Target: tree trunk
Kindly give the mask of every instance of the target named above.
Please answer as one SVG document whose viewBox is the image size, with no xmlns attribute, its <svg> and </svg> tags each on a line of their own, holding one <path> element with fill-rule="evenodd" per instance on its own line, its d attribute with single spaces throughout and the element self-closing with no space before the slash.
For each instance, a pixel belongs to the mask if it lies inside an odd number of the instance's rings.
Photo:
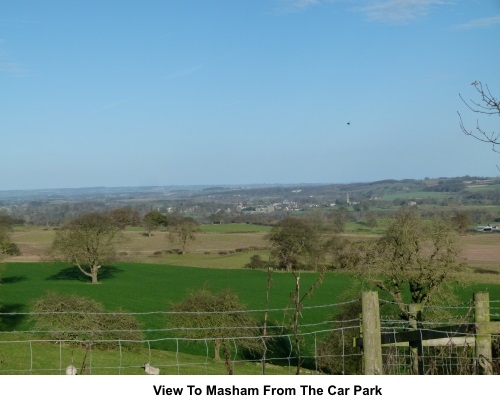
<svg viewBox="0 0 500 405">
<path fill-rule="evenodd" d="M 300 375 L 301 366 L 302 360 L 301 356 L 300 337 L 300 332 L 299 328 L 300 328 L 299 322 L 300 312 L 300 276 L 295 276 L 296 280 L 295 300 L 294 305 L 295 303 L 294 322 L 293 329 L 295 340 L 295 345 L 297 360 L 296 375 Z"/>
<path fill-rule="evenodd" d="M 91 283 L 93 284 L 97 284 L 98 282 L 98 273 L 101 266 L 96 264 L 92 266 L 91 271 Z"/>
<path fill-rule="evenodd" d="M 82 273 L 87 276 L 91 278 L 91 283 L 93 284 L 97 284 L 98 282 L 98 272 L 101 267 L 100 265 L 95 264 L 91 266 L 90 272 L 88 272 L 78 263 L 77 262 L 77 266 Z"/>
<path fill-rule="evenodd" d="M 233 369 L 231 361 L 231 355 L 230 350 L 228 346 L 228 343 L 225 341 L 223 344 L 223 349 L 225 360 L 225 364 L 228 375 L 233 375 Z"/>
<path fill-rule="evenodd" d="M 214 357 L 215 361 L 220 361 L 220 353 L 221 341 L 219 340 L 215 340 L 214 343 Z"/>
</svg>

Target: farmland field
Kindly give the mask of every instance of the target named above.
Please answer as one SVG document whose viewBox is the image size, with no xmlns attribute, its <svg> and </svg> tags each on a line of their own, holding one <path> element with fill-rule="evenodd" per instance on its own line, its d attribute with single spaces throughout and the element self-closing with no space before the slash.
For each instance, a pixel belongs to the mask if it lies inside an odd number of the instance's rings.
<svg viewBox="0 0 500 405">
<path fill-rule="evenodd" d="M 206 225 L 189 246 L 187 254 L 181 255 L 171 251 L 177 247 L 170 242 L 165 231 L 155 231 L 151 237 L 146 236 L 141 228 L 127 228 L 118 244 L 119 262 L 103 269 L 99 285 L 92 285 L 76 268 L 60 263 L 53 263 L 47 253 L 56 231 L 39 227 L 19 227 L 12 235 L 22 254 L 9 259 L 1 273 L 0 296 L 1 312 L 6 313 L 0 317 L 0 370 L 19 370 L 21 374 L 35 366 L 47 373 L 61 373 L 60 363 L 67 361 L 70 351 L 44 343 L 34 343 L 40 336 L 33 332 L 33 321 L 28 314 L 33 301 L 50 291 L 66 294 L 78 294 L 99 301 L 108 311 L 125 311 L 135 313 L 146 340 L 137 353 L 109 351 L 93 353 L 95 373 L 117 373 L 130 374 L 141 373 L 137 366 L 147 357 L 157 364 L 169 364 L 165 373 L 204 374 L 208 373 L 225 374 L 224 366 L 215 362 L 204 345 L 179 342 L 171 332 L 165 332 L 170 305 L 183 299 L 188 292 L 203 287 L 216 291 L 230 289 L 235 292 L 248 310 L 255 311 L 254 315 L 261 323 L 266 305 L 266 291 L 267 275 L 266 271 L 243 269 L 251 255 L 259 254 L 266 259 L 268 254 L 266 236 L 270 227 L 244 224 Z M 474 292 L 488 290 L 493 300 L 500 296 L 500 233 L 471 233 L 461 237 L 463 258 L 468 266 L 451 285 L 462 302 L 469 302 Z M 371 286 L 348 272 L 329 272 L 322 283 L 304 303 L 301 320 L 309 332 L 320 331 L 338 310 L 337 305 L 351 299 L 359 299 L 360 290 Z M 295 279 L 292 274 L 278 271 L 273 274 L 272 286 L 269 291 L 270 325 L 281 325 L 284 329 L 290 325 L 290 296 L 295 287 Z M 259 374 L 258 364 L 247 363 L 239 353 L 234 359 L 240 359 L 237 367 L 242 374 Z M 317 273 L 306 272 L 301 274 L 301 291 L 306 291 L 317 280 Z M 289 368 L 271 364 L 268 372 L 280 374 L 293 373 Z M 304 355 L 310 354 L 316 343 L 306 338 L 303 343 Z M 81 349 L 76 349 L 75 354 L 81 359 L 86 353 Z M 376 235 L 361 235 L 347 237 L 372 238 Z M 30 353 L 26 348 L 29 340 Z"/>
<path fill-rule="evenodd" d="M 425 191 L 409 191 L 405 192 L 400 192 L 388 193 L 383 196 L 381 200 L 388 201 L 392 201 L 395 199 L 416 199 L 431 198 L 435 199 L 439 201 L 448 197 L 448 193 L 439 192 Z"/>
<path fill-rule="evenodd" d="M 138 373 L 137 364 L 142 364 L 144 357 L 152 358 L 158 364 L 179 364 L 179 359 L 191 356 L 191 360 L 199 356 L 204 364 L 208 362 L 213 363 L 212 357 L 206 355 L 204 346 L 180 343 L 164 329 L 168 322 L 168 312 L 171 304 L 183 299 L 188 291 L 203 287 L 207 287 L 216 291 L 229 288 L 239 296 L 246 309 L 255 311 L 255 316 L 262 322 L 266 301 L 266 272 L 257 270 L 211 269 L 135 263 L 117 263 L 105 269 L 99 285 L 91 285 L 75 268 L 56 263 L 8 263 L 3 273 L 1 291 L 2 316 L 0 320 L 0 369 L 25 369 L 31 355 L 37 357 L 37 362 L 49 362 L 53 366 L 39 365 L 57 371 L 57 362 L 60 356 L 68 358 L 68 349 L 63 349 L 64 355 L 51 345 L 28 342 L 41 336 L 32 332 L 33 324 L 28 314 L 32 301 L 50 291 L 86 296 L 103 304 L 107 310 L 133 312 L 150 343 L 141 346 L 138 354 L 107 351 L 94 353 L 94 370 L 99 373 L 98 366 L 102 361 L 102 373 L 106 373 L 106 364 L 112 364 L 114 368 L 120 359 L 120 373 Z M 306 325 L 308 332 L 324 329 L 324 323 L 330 319 L 338 309 L 337 305 L 349 298 L 359 299 L 359 288 L 363 286 L 349 273 L 328 273 L 323 282 L 305 303 L 300 323 Z M 269 302 L 270 312 L 269 325 L 286 325 L 290 323 L 289 299 L 295 285 L 295 279 L 290 273 L 278 272 L 273 275 Z M 455 285 L 461 301 L 468 302 L 475 291 L 489 290 L 491 297 L 500 297 L 500 283 L 480 283 L 470 284 L 465 287 L 459 283 Z M 301 288 L 305 291 L 313 284 L 318 275 L 304 272 L 301 276 Z M 240 363 L 241 373 L 258 373 L 258 366 Z M 305 340 L 303 344 L 304 354 L 314 350 L 314 342 Z M 202 369 L 191 366 L 184 373 L 199 373 Z M 222 366 L 215 364 L 211 372 L 224 373 Z M 19 363 L 12 364 L 12 349 L 16 353 L 15 357 Z M 183 372 L 181 368 L 172 367 L 172 373 Z M 80 359 L 85 353 L 80 348 L 77 352 Z M 288 373 L 287 368 L 273 372 Z M 6 344 L 13 341 L 18 343 Z"/>
<path fill-rule="evenodd" d="M 125 230 L 117 248 L 119 255 L 120 261 L 164 264 L 212 268 L 226 268 L 230 269 L 243 268 L 253 254 L 260 254 L 263 258 L 268 256 L 267 250 L 268 242 L 265 238 L 270 228 L 266 226 L 243 224 L 228 224 L 226 225 L 207 225 L 202 227 L 202 232 L 198 233 L 194 242 L 190 243 L 187 254 L 183 255 L 173 254 L 169 252 L 178 247 L 169 241 L 167 233 L 163 231 L 155 231 L 151 237 L 144 236 L 143 228 L 132 228 Z M 484 268 L 500 276 L 500 233 L 470 233 L 461 237 L 462 257 L 471 268 Z M 34 262 L 50 260 L 47 254 L 49 248 L 55 235 L 55 231 L 51 229 L 47 230 L 41 227 L 20 227 L 13 233 L 13 241 L 20 247 L 21 255 L 7 258 L 11 262 Z M 371 234 L 358 234 L 355 238 L 373 237 L 383 231 L 364 230 Z M 350 223 L 347 228 L 348 233 L 361 227 L 355 228 L 354 224 Z M 492 282 L 500 282 L 493 277 Z"/>
<path fill-rule="evenodd" d="M 230 289 L 237 293 L 245 307 L 256 312 L 256 316 L 261 322 L 266 302 L 265 298 L 267 277 L 266 272 L 255 270 L 224 270 L 132 263 L 118 263 L 104 270 L 100 285 L 90 285 L 77 269 L 56 263 L 8 263 L 2 276 L 1 297 L 2 312 L 7 313 L 0 318 L 0 343 L 14 340 L 19 341 L 37 338 L 31 332 L 33 325 L 31 319 L 26 313 L 30 311 L 30 305 L 34 300 L 50 291 L 56 291 L 62 294 L 76 294 L 91 298 L 103 304 L 107 310 L 135 312 L 142 329 L 146 331 L 145 339 L 151 339 L 150 349 L 155 351 L 156 356 L 160 355 L 162 350 L 203 356 L 204 348 L 190 345 L 178 347 L 178 342 L 164 339 L 171 335 L 154 331 L 164 329 L 168 321 L 168 311 L 171 304 L 179 301 L 185 297 L 188 291 L 203 287 L 215 290 Z M 289 292 L 294 288 L 295 280 L 290 273 L 276 273 L 273 277 L 273 284 L 270 294 L 270 323 L 280 324 L 289 322 L 285 310 L 289 304 Z M 332 303 L 341 296 L 341 291 L 347 291 L 352 284 L 352 279 L 347 275 L 331 273 L 326 277 L 322 288 L 308 300 L 308 305 L 319 305 L 323 303 Z M 312 324 L 330 317 L 331 313 L 326 308 L 319 311 L 304 311 L 303 322 Z M 10 345 L 0 344 L 0 370 L 8 364 Z M 302 275 L 302 283 L 304 290 L 310 287 L 317 277 L 314 273 Z M 20 344 L 25 350 L 27 345 Z"/>
</svg>

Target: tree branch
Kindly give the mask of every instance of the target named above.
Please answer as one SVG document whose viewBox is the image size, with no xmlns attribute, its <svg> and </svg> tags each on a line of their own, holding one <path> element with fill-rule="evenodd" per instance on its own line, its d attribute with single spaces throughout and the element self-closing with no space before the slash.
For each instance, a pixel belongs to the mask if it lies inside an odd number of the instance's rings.
<svg viewBox="0 0 500 405">
<path fill-rule="evenodd" d="M 463 102 L 472 112 L 491 116 L 492 115 L 500 115 L 500 101 L 495 98 L 491 93 L 487 85 L 483 86 L 482 82 L 475 81 L 470 85 L 473 85 L 478 93 L 481 101 L 477 102 L 471 99 L 467 102 L 460 93 L 459 96 Z M 497 147 L 500 143 L 500 133 L 493 132 L 489 135 L 480 125 L 479 120 L 476 121 L 476 126 L 475 130 L 471 130 L 467 129 L 463 121 L 461 114 L 457 111 L 459 117 L 461 130 L 465 135 L 470 136 L 483 143 L 488 143 L 492 145 L 492 150 L 497 153 L 500 153 Z"/>
</svg>

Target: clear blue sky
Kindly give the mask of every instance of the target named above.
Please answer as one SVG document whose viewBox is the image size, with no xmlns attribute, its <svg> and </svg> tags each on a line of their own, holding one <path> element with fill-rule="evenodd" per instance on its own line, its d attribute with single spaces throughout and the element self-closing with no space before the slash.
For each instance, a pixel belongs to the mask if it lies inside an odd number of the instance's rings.
<svg viewBox="0 0 500 405">
<path fill-rule="evenodd" d="M 497 176 L 500 156 L 460 131 L 457 109 L 472 128 L 477 117 L 469 113 L 458 96 L 475 97 L 473 80 L 489 84 L 490 90 L 500 98 L 500 0 L 163 0 L 68 0 L 54 1 L 0 0 L 0 186 L 1 190 L 98 186 L 197 185 L 270 183 L 328 183 L 468 175 Z M 500 130 L 500 116 L 483 124 L 489 132 Z"/>
</svg>

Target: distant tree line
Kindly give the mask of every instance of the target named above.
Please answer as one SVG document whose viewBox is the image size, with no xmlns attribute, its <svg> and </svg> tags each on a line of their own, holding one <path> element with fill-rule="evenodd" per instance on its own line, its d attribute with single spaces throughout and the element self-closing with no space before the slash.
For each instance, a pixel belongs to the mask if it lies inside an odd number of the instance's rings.
<svg viewBox="0 0 500 405">
<path fill-rule="evenodd" d="M 448 192 L 449 193 L 451 192 L 456 193 L 464 190 L 465 186 L 464 181 L 460 178 L 452 178 L 454 179 L 439 180 L 437 184 L 426 186 L 423 189 L 423 191 Z"/>
<path fill-rule="evenodd" d="M 344 185 L 306 185 L 302 191 L 291 187 L 273 187 L 245 190 L 238 194 L 233 190 L 209 190 L 193 197 L 174 198 L 170 199 L 162 195 L 149 194 L 123 199 L 113 195 L 92 199 L 82 196 L 80 200 L 76 195 L 70 199 L 48 198 L 33 200 L 8 200 L 0 201 L 0 213 L 4 213 L 20 222 L 49 227 L 56 227 L 68 222 L 83 214 L 96 211 L 107 213 L 117 210 L 117 217 L 124 208 L 136 211 L 141 219 L 149 212 L 156 211 L 163 213 L 176 212 L 193 218 L 200 223 L 237 223 L 248 222 L 256 224 L 271 224 L 286 217 L 292 211 L 276 209 L 273 213 L 243 213 L 238 210 L 246 207 L 266 206 L 272 203 L 278 205 L 287 200 L 298 204 L 300 212 L 308 212 L 316 209 L 327 210 L 332 206 L 349 208 L 358 221 L 364 212 L 371 210 L 389 210 L 412 203 L 441 206 L 480 205 L 500 205 L 500 189 L 494 187 L 500 180 L 489 179 L 487 183 L 493 187 L 471 188 L 467 185 L 482 184 L 486 179 L 470 176 L 464 177 L 416 180 L 386 180 L 375 182 Z M 411 194 L 416 191 L 425 191 L 449 194 L 443 197 L 429 196 L 415 200 Z M 391 201 L 380 198 L 388 194 L 401 194 Z M 347 204 L 347 192 L 352 200 L 356 204 Z M 403 196 L 408 192 L 408 197 Z"/>
</svg>

